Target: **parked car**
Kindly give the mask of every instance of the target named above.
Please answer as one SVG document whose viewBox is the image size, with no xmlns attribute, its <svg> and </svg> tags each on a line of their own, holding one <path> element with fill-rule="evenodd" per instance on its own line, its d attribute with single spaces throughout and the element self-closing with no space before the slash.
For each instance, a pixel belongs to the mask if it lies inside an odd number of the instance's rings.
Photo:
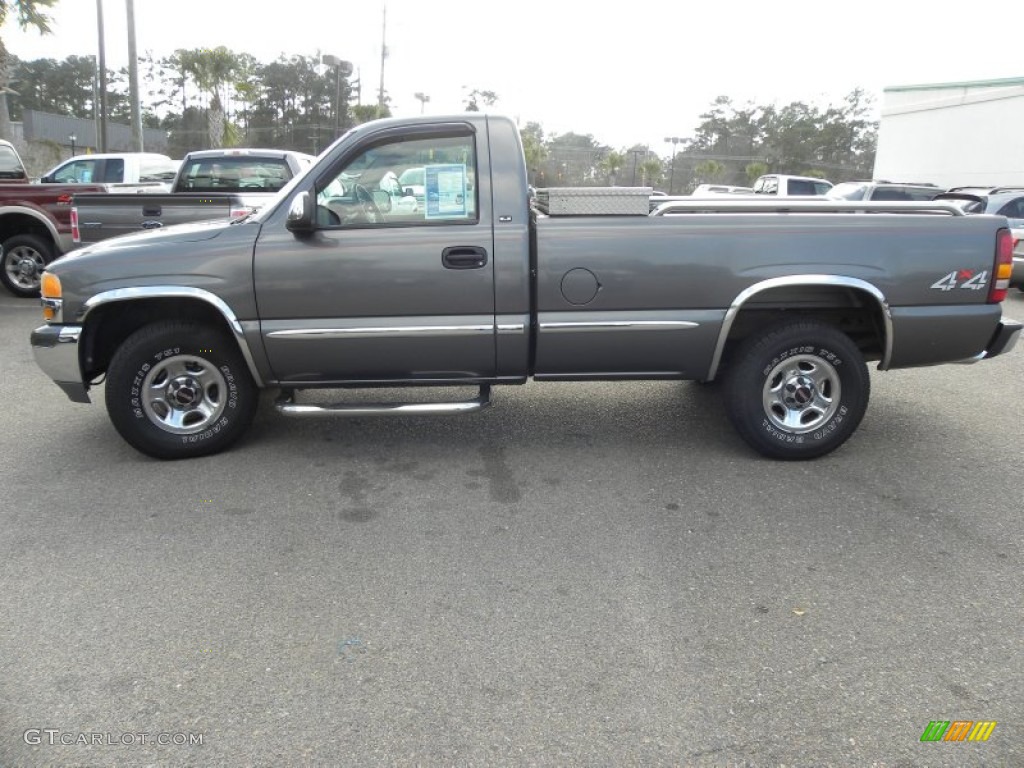
<svg viewBox="0 0 1024 768">
<path fill-rule="evenodd" d="M 890 201 L 929 201 L 945 190 L 936 185 L 928 183 L 913 183 L 867 180 L 843 182 L 832 187 L 825 196 L 831 199 Z"/>
<path fill-rule="evenodd" d="M 761 175 L 753 184 L 753 193 L 761 195 L 792 196 L 825 196 L 833 186 L 832 182 L 820 178 L 774 174 Z"/>
<path fill-rule="evenodd" d="M 967 214 L 993 214 L 1005 216 L 1008 220 L 1013 238 L 1013 271 L 1009 283 L 1024 293 L 1024 187 L 955 187 L 936 196 L 934 200 L 947 200 L 959 205 Z"/>
<path fill-rule="evenodd" d="M 720 184 L 699 184 L 692 193 L 692 196 L 696 196 L 724 194 L 749 194 L 753 192 L 752 187 L 736 186 Z"/>
<path fill-rule="evenodd" d="M 105 193 L 108 186 L 103 184 L 67 183 L 31 184 L 23 162 L 11 142 L 0 140 L 0 271 L 0 283 L 15 296 L 27 298 L 39 297 L 40 277 L 47 264 L 73 246 L 73 236 L 70 222 L 73 194 L 82 191 Z"/>
<path fill-rule="evenodd" d="M 55 166 L 39 179 L 40 183 L 104 183 L 114 190 L 128 187 L 158 191 L 168 191 L 181 163 L 164 154 L 139 152 L 135 153 L 108 153 L 75 156 Z"/>
<path fill-rule="evenodd" d="M 145 194 L 75 194 L 72 215 L 73 238 L 75 243 L 85 245 L 127 233 L 219 218 L 228 219 L 244 216 L 271 200 L 290 180 L 310 167 L 315 158 L 307 154 L 278 149 L 228 148 L 196 151 L 186 155 L 168 192 Z"/>
</svg>

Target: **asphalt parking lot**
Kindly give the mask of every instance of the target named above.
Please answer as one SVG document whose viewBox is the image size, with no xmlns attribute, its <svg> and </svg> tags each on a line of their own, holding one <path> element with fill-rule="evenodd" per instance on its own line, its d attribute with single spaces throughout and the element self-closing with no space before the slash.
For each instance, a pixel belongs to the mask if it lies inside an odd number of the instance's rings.
<svg viewBox="0 0 1024 768">
<path fill-rule="evenodd" d="M 27 337 L 40 318 L 37 303 L 0 295 L 0 488 L 0 765 L 456 765 L 1007 766 L 1024 764 L 1024 525 L 1020 501 L 1024 349 L 985 363 L 872 374 L 872 404 L 859 431 L 838 453 L 810 463 L 778 463 L 755 456 L 731 430 L 714 392 L 689 383 L 540 384 L 498 391 L 493 409 L 468 417 L 311 421 L 280 418 L 266 401 L 250 434 L 232 451 L 206 459 L 161 464 L 122 443 L 107 420 L 99 389 L 92 406 L 71 404 L 34 364 Z M 920 742 L 929 721 L 996 721 L 988 742 Z M 1011 292 L 1006 315 L 1024 321 L 1024 294 Z"/>
</svg>

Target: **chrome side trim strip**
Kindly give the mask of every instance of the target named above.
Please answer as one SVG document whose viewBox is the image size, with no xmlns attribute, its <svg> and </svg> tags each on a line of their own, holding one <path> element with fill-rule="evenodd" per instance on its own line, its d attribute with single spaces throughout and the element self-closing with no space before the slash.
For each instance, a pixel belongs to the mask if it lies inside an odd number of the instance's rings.
<svg viewBox="0 0 1024 768">
<path fill-rule="evenodd" d="M 891 359 L 893 334 L 891 310 L 885 296 L 877 287 L 862 279 L 838 275 L 816 274 L 786 276 L 767 279 L 754 284 L 743 290 L 732 303 L 727 311 L 722 325 L 706 380 L 711 381 L 716 375 L 730 330 L 736 316 L 744 304 L 756 294 L 770 289 L 806 286 L 826 286 L 847 287 L 862 290 L 870 294 L 877 302 L 882 311 L 885 335 L 883 356 L 879 366 L 879 370 L 887 370 Z"/>
<path fill-rule="evenodd" d="M 340 338 L 370 338 L 384 336 L 430 335 L 468 335 L 480 333 L 493 333 L 495 329 L 494 324 L 481 325 L 409 326 L 374 327 L 352 327 L 292 329 L 273 331 L 266 335 L 271 338 L 296 339 L 302 340 Z"/>
<path fill-rule="evenodd" d="M 136 299 L 163 298 L 187 298 L 201 300 L 211 305 L 220 312 L 228 324 L 257 386 L 264 386 L 239 320 L 225 301 L 213 293 L 199 288 L 183 286 L 147 286 L 115 289 L 97 294 L 84 302 L 78 314 L 78 319 L 83 325 L 90 312 L 100 306 L 114 302 Z"/>
<path fill-rule="evenodd" d="M 540 330 L 554 330 L 583 331 L 605 329 L 641 329 L 641 330 L 662 328 L 667 329 L 693 328 L 698 327 L 699 323 L 688 321 L 632 320 L 623 320 L 619 321 L 557 321 L 540 323 Z"/>
<path fill-rule="evenodd" d="M 498 323 L 497 327 L 498 333 L 515 333 L 522 332 L 526 327 L 524 323 Z"/>
</svg>

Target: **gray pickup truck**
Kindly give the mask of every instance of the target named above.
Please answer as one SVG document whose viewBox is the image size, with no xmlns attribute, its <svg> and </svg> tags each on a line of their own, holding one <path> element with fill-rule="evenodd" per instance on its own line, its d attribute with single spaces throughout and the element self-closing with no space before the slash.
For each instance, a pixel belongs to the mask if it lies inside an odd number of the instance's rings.
<svg viewBox="0 0 1024 768">
<path fill-rule="evenodd" d="M 71 220 L 73 241 L 77 245 L 88 245 L 114 236 L 199 221 L 241 217 L 270 201 L 291 179 L 307 170 L 315 160 L 313 156 L 288 150 L 231 148 L 198 151 L 187 154 L 178 168 L 169 192 L 78 194 L 74 196 Z"/>
<path fill-rule="evenodd" d="M 1000 316 L 1011 268 L 1012 241 L 1003 216 L 965 216 L 948 203 L 885 203 L 740 199 L 669 201 L 648 214 L 648 199 L 621 188 L 606 195 L 551 189 L 530 197 L 521 140 L 515 123 L 503 116 L 469 115 L 376 120 L 347 132 L 269 206 L 241 220 L 191 225 L 120 238 L 73 252 L 49 265 L 42 281 L 44 324 L 30 336 L 37 362 L 74 402 L 88 402 L 88 389 L 105 374 L 106 409 L 119 434 L 144 454 L 161 458 L 193 457 L 223 450 L 243 435 L 253 418 L 260 388 L 279 388 L 278 411 L 298 417 L 469 413 L 489 405 L 491 386 L 538 380 L 723 379 L 727 412 L 742 438 L 767 457 L 798 460 L 821 456 L 840 446 L 856 430 L 869 402 L 868 360 L 881 370 L 987 359 L 1011 350 L 1022 327 Z M 296 399 L 302 389 L 472 385 L 478 395 L 461 401 L 321 404 Z M 422 204 L 396 181 L 405 169 L 424 167 Z"/>
</svg>

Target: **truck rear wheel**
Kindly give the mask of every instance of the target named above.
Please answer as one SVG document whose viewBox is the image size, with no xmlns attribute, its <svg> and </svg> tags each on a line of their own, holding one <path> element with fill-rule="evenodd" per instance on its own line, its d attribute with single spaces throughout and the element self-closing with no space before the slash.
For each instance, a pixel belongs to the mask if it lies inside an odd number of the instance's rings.
<svg viewBox="0 0 1024 768">
<path fill-rule="evenodd" d="M 738 347 L 726 379 L 725 394 L 728 414 L 739 435 L 752 447 L 765 456 L 781 459 L 808 459 L 822 456 L 841 446 L 856 430 L 867 408 L 870 389 L 870 377 L 862 354 L 849 337 L 827 324 L 810 319 L 784 323 L 747 339 Z"/>
<path fill-rule="evenodd" d="M 135 332 L 119 347 L 108 366 L 105 399 L 109 415 L 116 429 L 127 442 L 143 453 L 159 459 L 190 458 L 220 452 L 242 437 L 252 421 L 258 402 L 258 391 L 234 340 L 222 331 L 198 324 L 175 321 L 163 321 L 146 326 Z"/>
<path fill-rule="evenodd" d="M 6 240 L 2 246 L 2 269 L 0 269 L 0 282 L 15 296 L 26 298 L 38 297 L 40 293 L 40 282 L 43 271 L 53 258 L 54 248 L 42 238 L 35 235 L 16 235 Z"/>
</svg>

